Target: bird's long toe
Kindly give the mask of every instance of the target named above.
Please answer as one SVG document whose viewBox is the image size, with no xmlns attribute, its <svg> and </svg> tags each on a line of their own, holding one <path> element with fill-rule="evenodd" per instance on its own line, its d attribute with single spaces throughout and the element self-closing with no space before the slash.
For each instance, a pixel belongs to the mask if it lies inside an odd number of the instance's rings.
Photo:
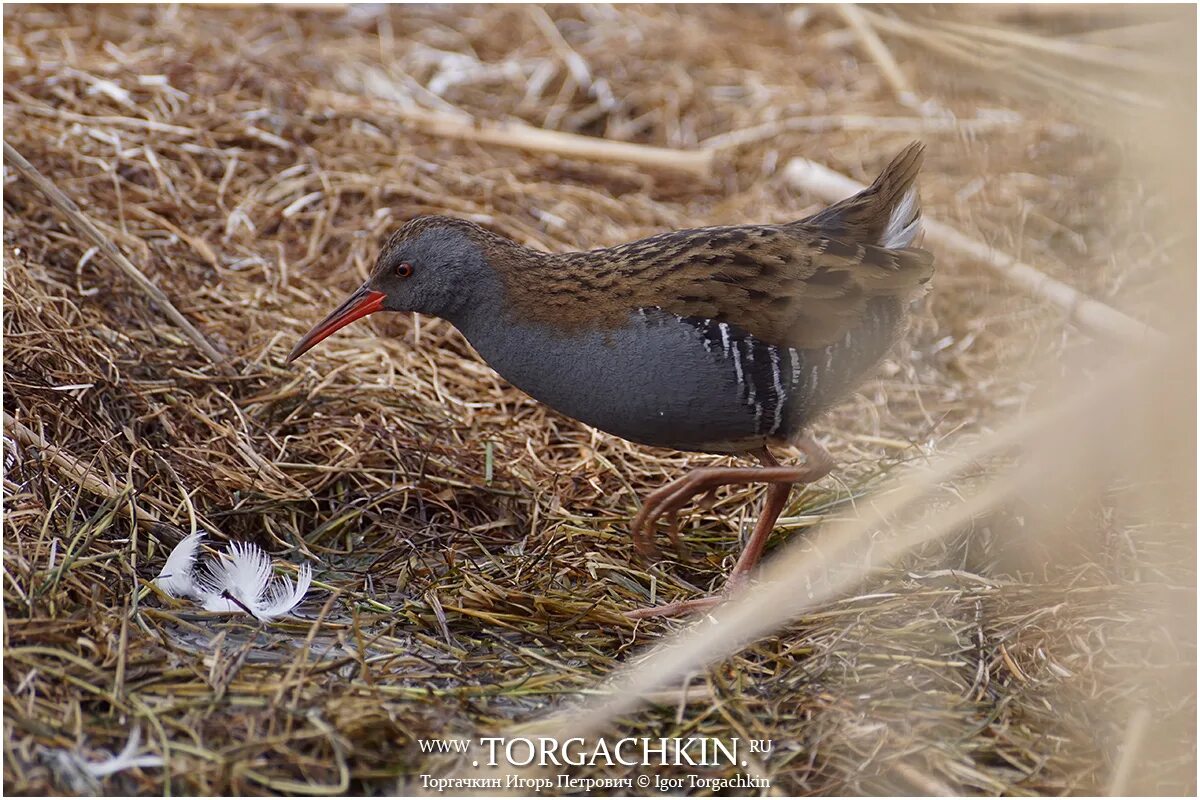
<svg viewBox="0 0 1200 800">
<path fill-rule="evenodd" d="M 648 557 L 656 557 L 659 553 L 653 542 L 653 537 L 659 519 L 665 516 L 668 522 L 668 535 L 675 549 L 682 552 L 682 542 L 679 535 L 679 512 L 685 508 L 689 500 L 700 491 L 693 473 L 670 483 L 647 496 L 640 511 L 631 525 L 631 531 L 636 549 Z"/>
<path fill-rule="evenodd" d="M 625 612 L 624 616 L 629 619 L 637 620 L 660 617 L 676 617 L 698 612 L 706 612 L 720 604 L 727 598 L 723 595 L 713 595 L 684 601 L 679 601 L 658 606 L 650 606 Z"/>
</svg>

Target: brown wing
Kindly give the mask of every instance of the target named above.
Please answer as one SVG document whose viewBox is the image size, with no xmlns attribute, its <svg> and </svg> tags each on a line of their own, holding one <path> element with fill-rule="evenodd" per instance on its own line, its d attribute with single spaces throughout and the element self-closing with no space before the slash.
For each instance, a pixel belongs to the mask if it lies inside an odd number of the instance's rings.
<svg viewBox="0 0 1200 800">
<path fill-rule="evenodd" d="M 933 255 L 910 245 L 919 232 L 920 206 L 914 183 L 923 161 L 924 146 L 916 141 L 896 156 L 867 189 L 806 219 L 784 226 L 751 226 L 729 229 L 711 229 L 689 237 L 698 251 L 691 267 L 680 262 L 680 273 L 693 275 L 693 284 L 713 283 L 711 292 L 682 294 L 663 308 L 682 314 L 699 312 L 733 323 L 770 342 L 804 348 L 828 345 L 859 324 L 870 297 L 893 296 L 905 304 L 932 273 Z M 688 259 L 687 247 L 679 247 L 678 257 Z"/>
<path fill-rule="evenodd" d="M 870 297 L 893 296 L 904 302 L 932 275 L 932 254 L 910 246 L 918 232 L 920 209 L 914 183 L 922 161 L 923 147 L 917 142 L 898 154 L 869 188 L 804 220 L 784 225 L 755 225 L 675 231 L 602 250 L 551 256 L 524 250 L 520 258 L 497 250 L 489 256 L 504 278 L 511 300 L 525 316 L 561 328 L 589 325 L 604 327 L 625 324 L 633 308 L 656 307 L 682 316 L 711 319 L 732 324 L 765 341 L 782 346 L 813 348 L 830 344 L 861 323 Z"/>
<path fill-rule="evenodd" d="M 932 272 L 932 255 L 920 249 L 893 250 L 824 236 L 817 229 L 795 226 L 750 226 L 683 231 L 665 235 L 660 242 L 645 241 L 646 247 L 623 246 L 623 258 L 641 290 L 629 299 L 638 305 L 653 305 L 680 316 L 709 318 L 733 324 L 770 343 L 801 348 L 820 347 L 833 342 L 860 324 L 869 297 L 894 296 L 906 302 Z"/>
</svg>

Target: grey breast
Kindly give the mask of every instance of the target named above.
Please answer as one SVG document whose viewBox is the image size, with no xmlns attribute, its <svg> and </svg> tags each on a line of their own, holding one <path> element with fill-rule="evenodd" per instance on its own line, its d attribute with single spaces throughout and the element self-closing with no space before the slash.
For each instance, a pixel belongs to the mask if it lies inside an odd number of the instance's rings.
<svg viewBox="0 0 1200 800">
<path fill-rule="evenodd" d="M 515 386 L 560 412 L 606 432 L 646 445 L 714 452 L 740 452 L 762 441 L 768 428 L 784 418 L 765 406 L 773 393 L 762 389 L 746 391 L 748 370 L 739 362 L 756 357 L 727 325 L 686 319 L 655 309 L 637 309 L 624 326 L 603 330 L 562 330 L 497 318 L 485 326 L 468 323 L 459 328 L 488 364 Z M 783 385 L 785 365 L 777 365 L 779 386 Z"/>
<path fill-rule="evenodd" d="M 508 381 L 550 407 L 601 430 L 641 444 L 704 452 L 743 453 L 772 440 L 787 440 L 802 430 L 814 417 L 849 393 L 882 360 L 903 322 L 903 305 L 891 297 L 870 300 L 859 325 L 825 347 L 804 349 L 778 346 L 764 341 L 731 324 L 712 319 L 686 318 L 653 308 L 634 310 L 624 326 L 605 330 L 565 330 L 514 321 L 504 316 L 462 321 L 459 328 L 485 360 Z"/>
</svg>

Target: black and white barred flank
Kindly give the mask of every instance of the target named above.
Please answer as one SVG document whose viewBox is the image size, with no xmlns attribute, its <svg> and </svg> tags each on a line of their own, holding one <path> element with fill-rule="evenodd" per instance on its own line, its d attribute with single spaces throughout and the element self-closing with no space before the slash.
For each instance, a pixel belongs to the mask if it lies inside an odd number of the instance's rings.
<svg viewBox="0 0 1200 800">
<path fill-rule="evenodd" d="M 860 325 L 847 330 L 840 340 L 820 348 L 785 347 L 766 342 L 729 323 L 711 319 L 669 316 L 697 328 L 705 351 L 729 365 L 731 383 L 741 402 L 754 412 L 756 433 L 766 438 L 784 438 L 824 410 L 884 357 L 902 319 L 899 302 L 891 298 L 874 298 L 866 305 Z M 643 309 L 649 311 L 662 314 L 661 309 Z"/>
</svg>

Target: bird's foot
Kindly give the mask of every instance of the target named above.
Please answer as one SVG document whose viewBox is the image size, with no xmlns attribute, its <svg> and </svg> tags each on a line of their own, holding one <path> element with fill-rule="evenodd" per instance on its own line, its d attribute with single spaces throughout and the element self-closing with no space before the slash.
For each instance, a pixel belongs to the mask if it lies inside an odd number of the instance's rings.
<svg viewBox="0 0 1200 800">
<path fill-rule="evenodd" d="M 669 523 L 668 534 L 676 548 L 680 547 L 678 515 L 695 496 L 703 494 L 709 495 L 723 485 L 752 483 L 771 479 L 766 470 L 758 468 L 733 467 L 697 468 L 686 475 L 667 484 L 647 496 L 641 510 L 632 522 L 631 531 L 636 549 L 648 558 L 658 555 L 652 538 L 655 524 L 659 518 L 666 517 Z M 789 478 L 795 472 L 789 468 L 776 468 L 782 471 L 786 470 Z"/>
<path fill-rule="evenodd" d="M 749 583 L 749 571 L 741 572 L 735 570 L 730 576 L 722 592 L 718 594 L 656 606 L 649 606 L 624 613 L 627 619 L 638 620 L 657 617 L 674 617 L 685 616 L 694 612 L 704 613 L 721 604 L 743 589 Z"/>
<path fill-rule="evenodd" d="M 676 616 L 696 611 L 707 611 L 744 586 L 762 554 L 768 537 L 786 502 L 793 484 L 815 481 L 829 472 L 833 465 L 832 457 L 813 438 L 806 436 L 795 443 L 806 455 L 806 462 L 799 467 L 781 466 L 765 447 L 758 453 L 762 468 L 723 467 L 719 468 L 699 468 L 648 495 L 641 510 L 632 523 L 632 534 L 636 550 L 651 558 L 657 553 L 652 540 L 656 520 L 665 515 L 669 523 L 668 534 L 676 549 L 680 549 L 678 514 L 696 495 L 704 495 L 700 504 L 710 502 L 716 489 L 724 485 L 766 482 L 769 486 L 760 517 L 721 594 L 636 610 L 626 614 L 631 620 L 657 616 Z"/>
<path fill-rule="evenodd" d="M 708 596 L 684 601 L 679 601 L 658 606 L 649 606 L 631 611 L 625 612 L 624 616 L 629 619 L 636 620 L 658 617 L 672 617 L 685 616 L 694 612 L 706 612 L 723 602 L 726 598 L 725 594 Z"/>
<path fill-rule="evenodd" d="M 698 495 L 704 495 L 701 501 L 702 506 L 710 502 L 716 490 L 722 486 L 763 482 L 777 484 L 807 483 L 815 480 L 827 473 L 833 463 L 825 457 L 798 467 L 772 465 L 758 468 L 748 467 L 708 467 L 698 468 L 656 490 L 647 496 L 640 511 L 630 526 L 635 548 L 646 557 L 652 558 L 658 554 L 653 541 L 654 528 L 658 519 L 665 516 L 669 523 L 668 535 L 677 550 L 680 546 L 678 514 Z"/>
</svg>

